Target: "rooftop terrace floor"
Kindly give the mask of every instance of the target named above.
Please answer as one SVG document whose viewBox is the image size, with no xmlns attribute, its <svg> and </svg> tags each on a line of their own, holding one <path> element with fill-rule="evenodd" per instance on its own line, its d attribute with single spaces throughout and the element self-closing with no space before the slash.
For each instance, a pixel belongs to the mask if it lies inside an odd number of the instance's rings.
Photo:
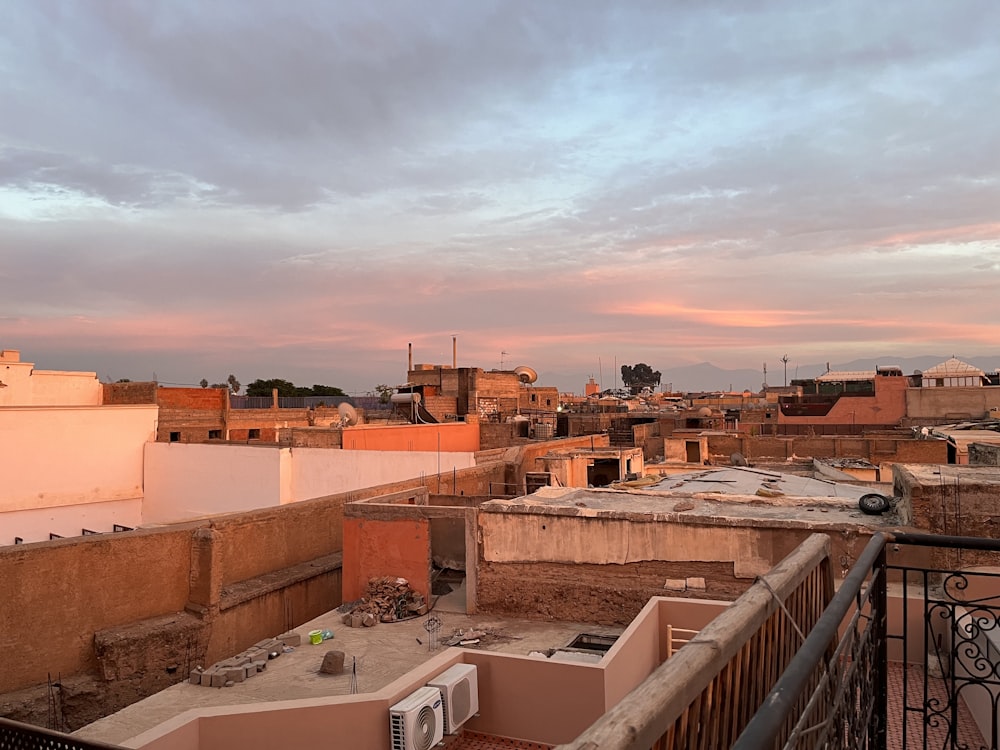
<svg viewBox="0 0 1000 750">
<path fill-rule="evenodd" d="M 379 690 L 442 651 L 448 639 L 460 631 L 488 631 L 474 648 L 521 655 L 563 647 L 581 633 L 618 635 L 624 629 L 577 623 L 519 620 L 464 614 L 465 590 L 463 586 L 436 601 L 434 612 L 442 622 L 437 650 L 430 652 L 424 617 L 393 623 L 381 623 L 371 628 L 352 628 L 342 625 L 340 614 L 333 610 L 293 630 L 302 636 L 302 645 L 268 662 L 267 670 L 229 688 L 213 688 L 181 682 L 76 731 L 73 736 L 115 744 L 119 744 L 191 709 L 312 698 L 351 694 L 350 664 L 357 659 L 357 693 L 365 693 Z M 324 656 L 332 648 L 345 652 L 345 674 L 333 676 L 318 672 Z M 310 645 L 307 633 L 316 629 L 333 631 L 335 637 L 318 645 Z M 513 748 L 517 745 L 455 745 L 454 750 L 486 750 L 494 747 Z"/>
</svg>

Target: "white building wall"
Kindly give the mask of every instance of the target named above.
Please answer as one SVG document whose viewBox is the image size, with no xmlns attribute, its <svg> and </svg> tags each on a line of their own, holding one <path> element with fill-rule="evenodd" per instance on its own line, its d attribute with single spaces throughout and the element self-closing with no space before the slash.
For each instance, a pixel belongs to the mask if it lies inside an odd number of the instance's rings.
<svg viewBox="0 0 1000 750">
<path fill-rule="evenodd" d="M 143 445 L 155 437 L 158 408 L 154 405 L 123 406 L 13 407 L 0 409 L 0 544 L 11 544 L 14 537 L 38 542 L 40 533 L 46 540 L 49 533 L 61 533 L 55 527 L 35 528 L 35 521 L 60 524 L 59 528 L 74 529 L 81 515 L 104 525 L 96 531 L 111 530 L 109 522 L 132 526 L 136 520 L 134 510 L 127 512 L 124 520 L 112 520 L 113 514 L 108 508 L 133 508 L 143 495 Z M 105 505 L 102 510 L 83 510 L 90 505 Z M 48 510 L 48 516 L 26 511 Z M 28 527 L 17 526 L 27 519 L 32 519 Z"/>
<path fill-rule="evenodd" d="M 475 466 L 474 453 L 354 451 L 317 448 L 284 448 L 266 445 L 161 443 L 147 443 L 143 520 L 144 524 L 171 523 L 217 514 L 249 510 L 304 500 L 437 473 Z M 445 481 L 441 491 L 449 491 Z"/>
<path fill-rule="evenodd" d="M 145 490 L 142 515 L 144 524 L 172 523 L 217 514 L 249 510 L 277 505 L 281 496 L 281 452 L 288 450 L 270 446 L 194 444 L 159 442 L 150 442 L 145 447 Z"/>
<path fill-rule="evenodd" d="M 71 372 L 35 370 L 33 363 L 20 361 L 17 352 L 4 351 L 0 363 L 0 406 L 96 406 L 102 403 L 102 385 L 94 372 Z"/>
<path fill-rule="evenodd" d="M 112 533 L 116 525 L 131 528 L 140 526 L 142 515 L 142 499 L 138 497 L 127 500 L 91 503 L 48 508 L 14 511 L 0 515 L 0 545 L 46 541 L 50 539 L 50 534 L 66 537 L 81 536 L 84 529 L 104 533 Z"/>
<path fill-rule="evenodd" d="M 293 448 L 293 499 L 297 501 L 399 481 L 423 475 L 430 476 L 476 466 L 473 452 L 440 453 L 432 452 L 335 450 L 318 448 Z M 447 483 L 442 485 L 442 491 L 448 492 Z M 433 485 L 431 491 L 437 491 Z"/>
</svg>

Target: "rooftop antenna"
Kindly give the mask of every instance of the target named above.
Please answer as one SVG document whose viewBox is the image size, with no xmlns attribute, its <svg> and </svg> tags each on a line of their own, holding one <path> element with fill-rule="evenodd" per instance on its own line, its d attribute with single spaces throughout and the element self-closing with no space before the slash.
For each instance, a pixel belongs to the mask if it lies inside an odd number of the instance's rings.
<svg viewBox="0 0 1000 750">
<path fill-rule="evenodd" d="M 500 368 L 500 370 L 503 370 L 504 362 L 504 357 L 510 354 L 505 351 L 501 351 Z"/>
<path fill-rule="evenodd" d="M 787 364 L 789 360 L 787 354 L 784 354 L 781 360 L 784 366 L 784 385 L 786 388 L 788 384 L 787 381 Z"/>
<path fill-rule="evenodd" d="M 763 365 L 763 382 L 765 389 L 767 386 L 767 369 L 766 362 L 764 362 Z"/>
</svg>

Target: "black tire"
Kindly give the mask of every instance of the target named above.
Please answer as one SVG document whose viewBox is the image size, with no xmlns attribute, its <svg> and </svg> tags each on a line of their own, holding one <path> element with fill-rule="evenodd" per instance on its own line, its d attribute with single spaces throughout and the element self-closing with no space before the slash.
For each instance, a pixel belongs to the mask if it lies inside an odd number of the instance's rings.
<svg viewBox="0 0 1000 750">
<path fill-rule="evenodd" d="M 864 495 L 859 499 L 858 504 L 860 510 L 866 514 L 873 515 L 880 515 L 891 509 L 891 504 L 890 499 L 882 495 L 874 493 Z"/>
</svg>

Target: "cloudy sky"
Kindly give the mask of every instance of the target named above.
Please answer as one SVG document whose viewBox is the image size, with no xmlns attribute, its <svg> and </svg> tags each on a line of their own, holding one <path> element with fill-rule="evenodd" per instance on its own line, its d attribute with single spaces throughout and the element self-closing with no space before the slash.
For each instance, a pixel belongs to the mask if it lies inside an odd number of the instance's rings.
<svg viewBox="0 0 1000 750">
<path fill-rule="evenodd" d="M 566 2 L 174 0 L 167 2 L 8 0 L 0 4 L 0 343 L 45 369 L 93 370 L 103 377 L 176 381 L 278 378 L 360 392 L 405 380 L 407 343 L 417 362 L 450 363 L 456 334 L 460 366 L 531 365 L 549 384 L 578 391 L 599 366 L 644 361 L 659 369 L 705 361 L 727 368 L 830 361 L 925 354 L 994 355 L 1000 347 L 1000 6 L 991 0 L 852 2 Z"/>
</svg>

